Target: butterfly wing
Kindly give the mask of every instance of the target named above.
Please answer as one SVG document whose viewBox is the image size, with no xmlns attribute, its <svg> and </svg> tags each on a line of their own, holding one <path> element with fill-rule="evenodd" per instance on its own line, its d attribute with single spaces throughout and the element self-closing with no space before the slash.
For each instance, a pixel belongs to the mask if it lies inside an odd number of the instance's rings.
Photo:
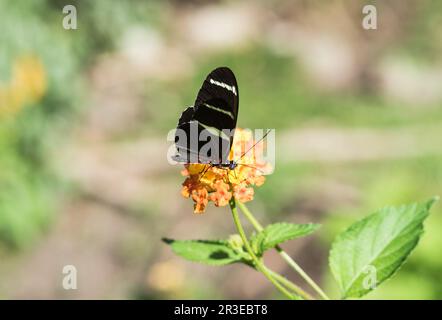
<svg viewBox="0 0 442 320">
<path fill-rule="evenodd" d="M 233 142 L 234 130 L 236 126 L 239 101 L 237 81 L 232 71 L 226 67 L 222 67 L 214 70 L 208 75 L 199 91 L 194 106 L 186 109 L 181 116 L 178 125 L 175 140 L 178 152 L 174 159 L 181 162 L 194 163 L 209 163 L 216 164 L 228 162 L 228 156 Z M 211 154 L 211 150 L 202 153 L 202 149 L 209 139 L 217 150 L 216 154 Z M 200 141 L 199 136 L 204 131 L 206 137 L 205 141 Z M 184 136 L 178 137 L 178 133 L 187 135 L 187 140 Z"/>
<path fill-rule="evenodd" d="M 222 67 L 214 70 L 207 76 L 199 92 L 195 102 L 195 119 L 207 126 L 215 127 L 219 130 L 226 129 L 235 129 L 237 120 L 239 100 L 238 91 L 238 87 L 236 79 L 232 71 L 226 67 Z"/>
</svg>

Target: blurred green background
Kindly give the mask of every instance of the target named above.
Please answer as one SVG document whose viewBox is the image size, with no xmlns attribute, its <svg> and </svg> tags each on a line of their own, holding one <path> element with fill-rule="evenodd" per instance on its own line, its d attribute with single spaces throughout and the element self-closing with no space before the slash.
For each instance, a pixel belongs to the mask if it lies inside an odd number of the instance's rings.
<svg viewBox="0 0 442 320">
<path fill-rule="evenodd" d="M 327 256 L 332 239 L 349 224 L 383 206 L 424 200 L 442 192 L 442 3 L 436 0 L 338 1 L 271 0 L 267 1 L 143 1 L 74 0 L 0 1 L 0 255 L 0 298 L 55 298 L 62 299 L 121 298 L 279 298 L 261 274 L 251 272 L 246 267 L 233 265 L 220 269 L 192 264 L 174 256 L 160 240 L 164 236 L 183 239 L 224 237 L 235 231 L 227 208 L 211 208 L 203 215 L 193 215 L 191 201 L 182 198 L 180 168 L 168 165 L 166 133 L 174 127 L 182 109 L 192 103 L 205 75 L 216 66 L 228 65 L 238 77 L 240 96 L 239 126 L 245 128 L 276 128 L 277 147 L 276 170 L 258 190 L 250 206 L 262 222 L 316 222 L 324 225 L 316 235 L 285 245 L 285 249 L 337 299 L 337 288 L 328 269 Z M 368 295 L 367 299 L 442 299 L 442 206 L 438 203 L 426 223 L 426 231 L 416 250 L 397 275 Z M 378 15 L 378 30 L 364 30 L 361 26 L 364 4 L 376 4 Z M 64 30 L 62 8 L 69 3 L 77 6 L 78 30 Z M 64 265 L 75 265 L 78 271 L 78 290 L 62 289 Z M 275 254 L 266 256 L 270 266 L 302 284 Z"/>
</svg>

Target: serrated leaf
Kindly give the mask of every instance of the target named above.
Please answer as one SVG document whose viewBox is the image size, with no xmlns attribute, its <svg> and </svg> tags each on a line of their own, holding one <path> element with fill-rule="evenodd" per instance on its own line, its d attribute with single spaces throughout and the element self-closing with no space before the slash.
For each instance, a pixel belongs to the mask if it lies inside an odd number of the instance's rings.
<svg viewBox="0 0 442 320">
<path fill-rule="evenodd" d="M 275 223 L 267 226 L 260 232 L 252 237 L 251 242 L 256 252 L 256 254 L 261 255 L 268 249 L 273 248 L 277 245 L 282 243 L 286 241 L 305 236 L 313 232 L 321 226 L 317 224 L 303 224 L 281 223 Z"/>
<path fill-rule="evenodd" d="M 411 252 L 416 246 L 423 231 L 423 222 L 428 215 L 431 207 L 437 199 L 435 198 L 425 203 L 406 205 L 398 207 L 386 207 L 355 223 L 337 237 L 332 245 L 329 260 L 331 270 L 340 287 L 343 298 L 352 297 L 360 297 L 366 294 L 394 274 L 404 262 Z"/>
<path fill-rule="evenodd" d="M 227 241 L 219 240 L 179 240 L 163 239 L 163 241 L 170 245 L 174 253 L 188 260 L 211 265 L 224 265 L 242 261 L 242 256 L 228 245 Z"/>
</svg>

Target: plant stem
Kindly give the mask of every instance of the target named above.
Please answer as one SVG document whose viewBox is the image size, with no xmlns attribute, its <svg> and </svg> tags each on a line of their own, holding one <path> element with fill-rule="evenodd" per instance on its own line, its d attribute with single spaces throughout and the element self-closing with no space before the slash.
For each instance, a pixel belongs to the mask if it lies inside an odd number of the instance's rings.
<svg viewBox="0 0 442 320">
<path fill-rule="evenodd" d="M 275 248 L 279 253 L 284 260 L 306 281 L 324 300 L 330 300 L 330 299 L 323 291 L 308 275 L 281 247 L 277 246 Z"/>
<path fill-rule="evenodd" d="M 306 273 L 283 249 L 279 246 L 276 246 L 275 248 L 281 256 L 289 265 L 291 267 L 325 300 L 331 300 L 323 291 Z M 253 215 L 243 203 L 239 201 L 238 205 L 245 216 L 250 222 L 258 232 L 262 231 L 263 229 L 262 225 L 257 221 Z"/>
<path fill-rule="evenodd" d="M 242 240 L 247 251 L 251 257 L 257 269 L 283 294 L 290 299 L 294 299 L 294 296 L 285 288 L 278 282 L 273 278 L 269 271 L 256 256 L 252 249 L 241 224 L 239 216 L 236 207 L 236 203 L 233 197 L 229 202 L 234 222 Z"/>
<path fill-rule="evenodd" d="M 303 290 L 297 286 L 292 282 L 285 277 L 280 274 L 268 269 L 268 272 L 278 281 L 289 289 L 296 293 L 298 295 L 307 300 L 313 300 L 313 297 Z"/>
</svg>

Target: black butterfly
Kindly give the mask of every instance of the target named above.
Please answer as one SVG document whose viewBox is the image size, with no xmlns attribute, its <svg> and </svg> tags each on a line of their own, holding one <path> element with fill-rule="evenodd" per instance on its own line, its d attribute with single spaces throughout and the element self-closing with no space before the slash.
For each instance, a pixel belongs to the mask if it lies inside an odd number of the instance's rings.
<svg viewBox="0 0 442 320">
<path fill-rule="evenodd" d="M 179 120 L 175 137 L 175 144 L 177 149 L 177 153 L 173 158 L 175 161 L 187 163 L 203 163 L 210 164 L 214 166 L 225 167 L 233 169 L 236 167 L 234 162 L 227 159 L 233 142 L 234 131 L 236 127 L 238 111 L 239 93 L 236 79 L 232 71 L 226 67 L 221 67 L 212 71 L 207 77 L 198 93 L 194 106 L 188 107 L 182 114 Z M 204 147 L 209 140 L 212 147 L 204 151 Z M 206 138 L 202 142 L 201 135 Z"/>
<path fill-rule="evenodd" d="M 222 168 L 233 170 L 239 165 L 238 161 L 230 160 L 228 158 L 233 142 L 234 132 L 236 127 L 239 104 L 239 94 L 237 82 L 234 73 L 227 67 L 220 67 L 209 73 L 198 93 L 194 106 L 188 107 L 182 114 L 179 120 L 175 137 L 175 142 L 177 153 L 173 158 L 174 161 L 185 163 L 201 163 Z M 205 147 L 210 140 L 212 148 Z M 199 138 L 202 132 L 205 139 L 203 140 Z M 240 159 L 249 151 L 252 147 L 240 157 Z"/>
</svg>

